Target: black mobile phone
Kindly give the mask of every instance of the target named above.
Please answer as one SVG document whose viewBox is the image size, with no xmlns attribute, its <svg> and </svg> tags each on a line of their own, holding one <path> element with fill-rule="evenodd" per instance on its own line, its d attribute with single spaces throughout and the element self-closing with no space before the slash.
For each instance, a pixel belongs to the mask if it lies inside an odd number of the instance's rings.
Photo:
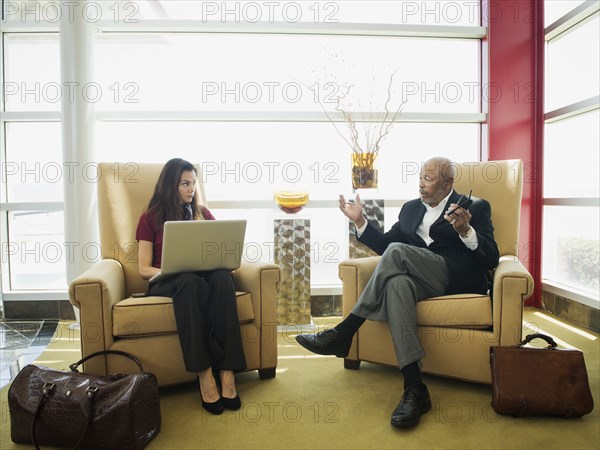
<svg viewBox="0 0 600 450">
<path fill-rule="evenodd" d="M 473 202 L 471 198 L 472 190 L 471 190 L 468 197 L 466 199 L 463 195 L 459 200 L 458 205 L 447 214 L 448 216 L 452 214 L 457 210 L 460 208 L 467 209 L 470 207 Z"/>
</svg>

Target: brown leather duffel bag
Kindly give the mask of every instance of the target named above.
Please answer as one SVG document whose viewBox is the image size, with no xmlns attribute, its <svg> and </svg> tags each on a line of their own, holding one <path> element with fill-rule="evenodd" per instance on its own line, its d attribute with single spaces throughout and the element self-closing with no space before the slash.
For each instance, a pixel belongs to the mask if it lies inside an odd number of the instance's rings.
<svg viewBox="0 0 600 450">
<path fill-rule="evenodd" d="M 36 448 L 40 445 L 92 449 L 143 449 L 160 430 L 161 421 L 158 385 L 155 375 L 145 372 L 142 365 L 136 357 L 124 352 L 108 350 L 94 353 L 69 366 L 71 371 L 59 371 L 31 364 L 21 370 L 10 387 L 8 397 L 11 422 L 11 438 L 16 443 L 32 443 Z M 112 375 L 108 377 L 97 376 L 78 372 L 77 367 L 89 359 L 103 354 L 117 354 L 133 359 L 142 373 L 130 375 Z"/>
</svg>

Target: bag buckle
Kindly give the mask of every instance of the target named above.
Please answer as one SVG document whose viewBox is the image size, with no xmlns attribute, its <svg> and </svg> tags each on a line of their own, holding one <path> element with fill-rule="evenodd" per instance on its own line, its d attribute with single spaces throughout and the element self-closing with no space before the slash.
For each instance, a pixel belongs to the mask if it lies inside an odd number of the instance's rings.
<svg viewBox="0 0 600 450">
<path fill-rule="evenodd" d="M 85 392 L 89 399 L 90 398 L 100 389 L 96 386 L 89 386 L 85 391 Z"/>
<path fill-rule="evenodd" d="M 42 392 L 45 396 L 46 395 L 50 393 L 55 387 L 55 384 L 51 382 L 47 382 L 43 385 Z"/>
<path fill-rule="evenodd" d="M 114 381 L 119 380 L 127 376 L 126 374 L 121 373 L 117 373 L 115 374 L 109 374 L 108 376 L 111 381 Z"/>
</svg>

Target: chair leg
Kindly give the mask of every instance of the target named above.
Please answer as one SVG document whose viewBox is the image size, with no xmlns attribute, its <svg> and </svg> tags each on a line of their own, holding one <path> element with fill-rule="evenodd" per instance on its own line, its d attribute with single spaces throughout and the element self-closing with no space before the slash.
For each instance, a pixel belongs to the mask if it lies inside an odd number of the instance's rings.
<svg viewBox="0 0 600 450">
<path fill-rule="evenodd" d="M 258 369 L 259 375 L 259 379 L 262 380 L 268 379 L 275 378 L 276 374 L 276 367 L 274 367 L 270 368 Z"/>
<path fill-rule="evenodd" d="M 344 368 L 352 370 L 359 370 L 360 365 L 361 361 L 359 360 L 352 360 L 344 358 Z"/>
</svg>

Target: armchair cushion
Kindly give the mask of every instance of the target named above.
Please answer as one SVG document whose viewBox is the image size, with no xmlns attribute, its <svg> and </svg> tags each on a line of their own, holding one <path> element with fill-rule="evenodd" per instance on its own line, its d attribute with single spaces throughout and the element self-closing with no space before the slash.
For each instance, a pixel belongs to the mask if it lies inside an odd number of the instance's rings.
<svg viewBox="0 0 600 450">
<path fill-rule="evenodd" d="M 448 327 L 475 329 L 484 329 L 492 327 L 492 303 L 489 296 L 474 294 L 457 294 L 430 298 L 417 303 L 417 321 L 419 326 Z"/>
<path fill-rule="evenodd" d="M 128 298 L 116 304 L 113 309 L 113 337 L 133 337 L 177 333 L 172 301 L 170 297 L 151 296 L 143 298 Z M 254 321 L 254 313 L 251 295 L 245 292 L 236 292 L 237 307 L 240 324 Z"/>
</svg>

